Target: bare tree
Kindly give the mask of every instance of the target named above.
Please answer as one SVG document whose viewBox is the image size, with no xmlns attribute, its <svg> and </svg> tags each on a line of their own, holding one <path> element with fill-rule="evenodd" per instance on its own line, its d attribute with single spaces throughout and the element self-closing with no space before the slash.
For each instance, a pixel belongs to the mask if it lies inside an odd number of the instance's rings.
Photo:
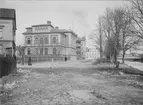
<svg viewBox="0 0 143 105">
<path fill-rule="evenodd" d="M 112 56 L 113 52 L 112 54 L 113 46 L 115 44 L 111 43 L 114 41 L 112 39 L 114 38 L 110 38 L 113 36 L 111 36 L 112 32 L 111 28 L 113 27 L 112 17 L 111 13 L 112 15 L 112 10 L 110 8 L 106 8 L 105 15 L 103 17 L 103 21 L 102 19 L 103 25 L 103 31 L 105 38 L 106 42 L 105 49 L 103 50 L 108 50 L 104 52 L 107 54 L 106 57 L 108 56 L 108 58 L 110 61 Z M 108 51 L 108 55 L 107 53 Z"/>
<path fill-rule="evenodd" d="M 27 47 L 24 46 L 18 46 L 17 49 L 19 51 L 20 55 L 22 58 L 22 65 L 24 65 L 25 52 L 25 48 Z"/>
<path fill-rule="evenodd" d="M 142 39 L 143 39 L 143 0 L 130 0 L 130 2 L 132 6 L 131 8 L 132 12 L 132 17 L 134 21 L 136 24 L 134 24 L 134 26 L 135 30 L 132 30 L 132 32 Z"/>
<path fill-rule="evenodd" d="M 102 20 L 103 18 L 101 16 L 98 18 L 97 29 L 93 31 L 91 36 L 90 37 L 90 38 L 93 42 L 95 44 L 93 44 L 100 53 L 100 58 L 103 58 L 103 27 L 102 23 L 103 25 Z"/>
</svg>

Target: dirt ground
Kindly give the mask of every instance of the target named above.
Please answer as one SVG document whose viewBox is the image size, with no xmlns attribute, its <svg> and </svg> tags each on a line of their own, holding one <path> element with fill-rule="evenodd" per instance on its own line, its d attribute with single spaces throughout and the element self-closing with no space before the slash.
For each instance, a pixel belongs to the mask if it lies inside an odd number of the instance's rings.
<svg viewBox="0 0 143 105">
<path fill-rule="evenodd" d="M 98 67 L 94 67 L 88 62 L 78 62 L 78 67 L 77 65 L 76 67 L 77 63 L 70 63 L 70 67 L 69 68 L 66 64 L 66 67 L 53 68 L 22 68 L 18 68 L 18 74 L 14 75 L 12 75 L 10 79 L 6 82 L 13 83 L 14 81 L 13 88 L 8 88 L 5 90 L 5 94 L 0 95 L 1 105 L 143 105 L 143 76 L 127 74 L 121 73 L 121 75 L 115 74 L 114 75 L 110 72 L 106 71 L 98 70 Z"/>
</svg>

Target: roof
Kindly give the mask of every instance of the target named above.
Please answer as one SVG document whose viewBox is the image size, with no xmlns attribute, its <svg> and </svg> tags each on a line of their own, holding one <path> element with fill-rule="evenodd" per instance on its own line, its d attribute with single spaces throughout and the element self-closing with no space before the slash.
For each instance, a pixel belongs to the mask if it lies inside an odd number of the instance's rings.
<svg viewBox="0 0 143 105">
<path fill-rule="evenodd" d="M 46 34 L 59 33 L 71 33 L 76 36 L 77 36 L 73 31 L 64 29 L 52 28 L 50 32 L 41 32 L 40 34 Z M 22 34 L 26 34 L 24 35 L 29 34 L 38 34 L 40 33 L 33 33 L 25 32 Z M 30 28 L 30 27 L 29 26 L 29 28 Z"/>
<path fill-rule="evenodd" d="M 32 29 L 32 27 L 28 27 L 25 29 Z"/>
<path fill-rule="evenodd" d="M 43 26 L 49 26 L 54 27 L 50 24 L 41 24 L 37 25 L 32 25 L 32 27 L 36 27 Z"/>
</svg>

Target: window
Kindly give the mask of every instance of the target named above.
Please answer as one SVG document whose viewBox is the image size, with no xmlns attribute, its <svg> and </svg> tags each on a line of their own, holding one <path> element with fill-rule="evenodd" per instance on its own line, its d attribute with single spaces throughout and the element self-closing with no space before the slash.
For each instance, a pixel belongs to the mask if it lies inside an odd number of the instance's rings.
<svg viewBox="0 0 143 105">
<path fill-rule="evenodd" d="M 45 37 L 45 44 L 48 44 L 49 43 L 48 38 L 49 37 Z"/>
<path fill-rule="evenodd" d="M 29 37 L 27 40 L 27 44 L 31 44 L 31 39 Z"/>
<path fill-rule="evenodd" d="M 30 55 L 31 52 L 29 47 L 27 50 L 27 55 Z"/>
<path fill-rule="evenodd" d="M 0 46 L 0 55 L 4 54 L 3 53 L 3 48 L 1 44 Z"/>
<path fill-rule="evenodd" d="M 3 30 L 0 26 L 0 38 L 4 37 L 3 36 Z"/>
<path fill-rule="evenodd" d="M 40 55 L 43 55 L 43 48 L 40 48 Z"/>
<path fill-rule="evenodd" d="M 40 44 L 43 44 L 43 38 L 40 38 Z"/>
<path fill-rule="evenodd" d="M 53 48 L 53 54 L 56 54 L 56 48 Z"/>
<path fill-rule="evenodd" d="M 35 38 L 35 44 L 38 44 L 38 38 Z"/>
<path fill-rule="evenodd" d="M 48 48 L 45 48 L 45 55 L 48 55 Z"/>
<path fill-rule="evenodd" d="M 56 37 L 53 37 L 53 44 L 56 44 L 57 42 L 57 41 Z"/>
<path fill-rule="evenodd" d="M 35 52 L 37 56 L 39 53 L 39 52 L 38 48 L 35 48 Z"/>
</svg>

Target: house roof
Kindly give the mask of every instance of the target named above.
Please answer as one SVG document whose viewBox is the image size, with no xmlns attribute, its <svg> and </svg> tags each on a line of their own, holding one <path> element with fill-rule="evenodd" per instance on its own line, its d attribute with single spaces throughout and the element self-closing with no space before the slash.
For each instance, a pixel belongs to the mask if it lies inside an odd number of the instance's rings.
<svg viewBox="0 0 143 105">
<path fill-rule="evenodd" d="M 71 33 L 76 36 L 77 36 L 73 31 L 64 29 L 52 28 L 50 32 L 41 32 L 40 34 L 46 34 L 59 33 Z M 40 33 L 35 32 L 37 33 L 25 32 L 23 33 L 24 35 L 29 34 L 38 34 Z M 30 28 L 31 27 L 27 27 L 26 29 Z"/>
<path fill-rule="evenodd" d="M 49 26 L 54 27 L 50 24 L 41 24 L 37 25 L 32 25 L 32 27 L 36 27 L 45 26 Z"/>
<path fill-rule="evenodd" d="M 13 26 L 15 30 L 17 29 L 16 26 L 16 14 L 15 9 L 4 8 L 0 8 L 0 19 L 4 19 L 13 20 L 14 21 Z"/>
<path fill-rule="evenodd" d="M 28 27 L 25 29 L 32 29 L 32 27 Z"/>
</svg>

